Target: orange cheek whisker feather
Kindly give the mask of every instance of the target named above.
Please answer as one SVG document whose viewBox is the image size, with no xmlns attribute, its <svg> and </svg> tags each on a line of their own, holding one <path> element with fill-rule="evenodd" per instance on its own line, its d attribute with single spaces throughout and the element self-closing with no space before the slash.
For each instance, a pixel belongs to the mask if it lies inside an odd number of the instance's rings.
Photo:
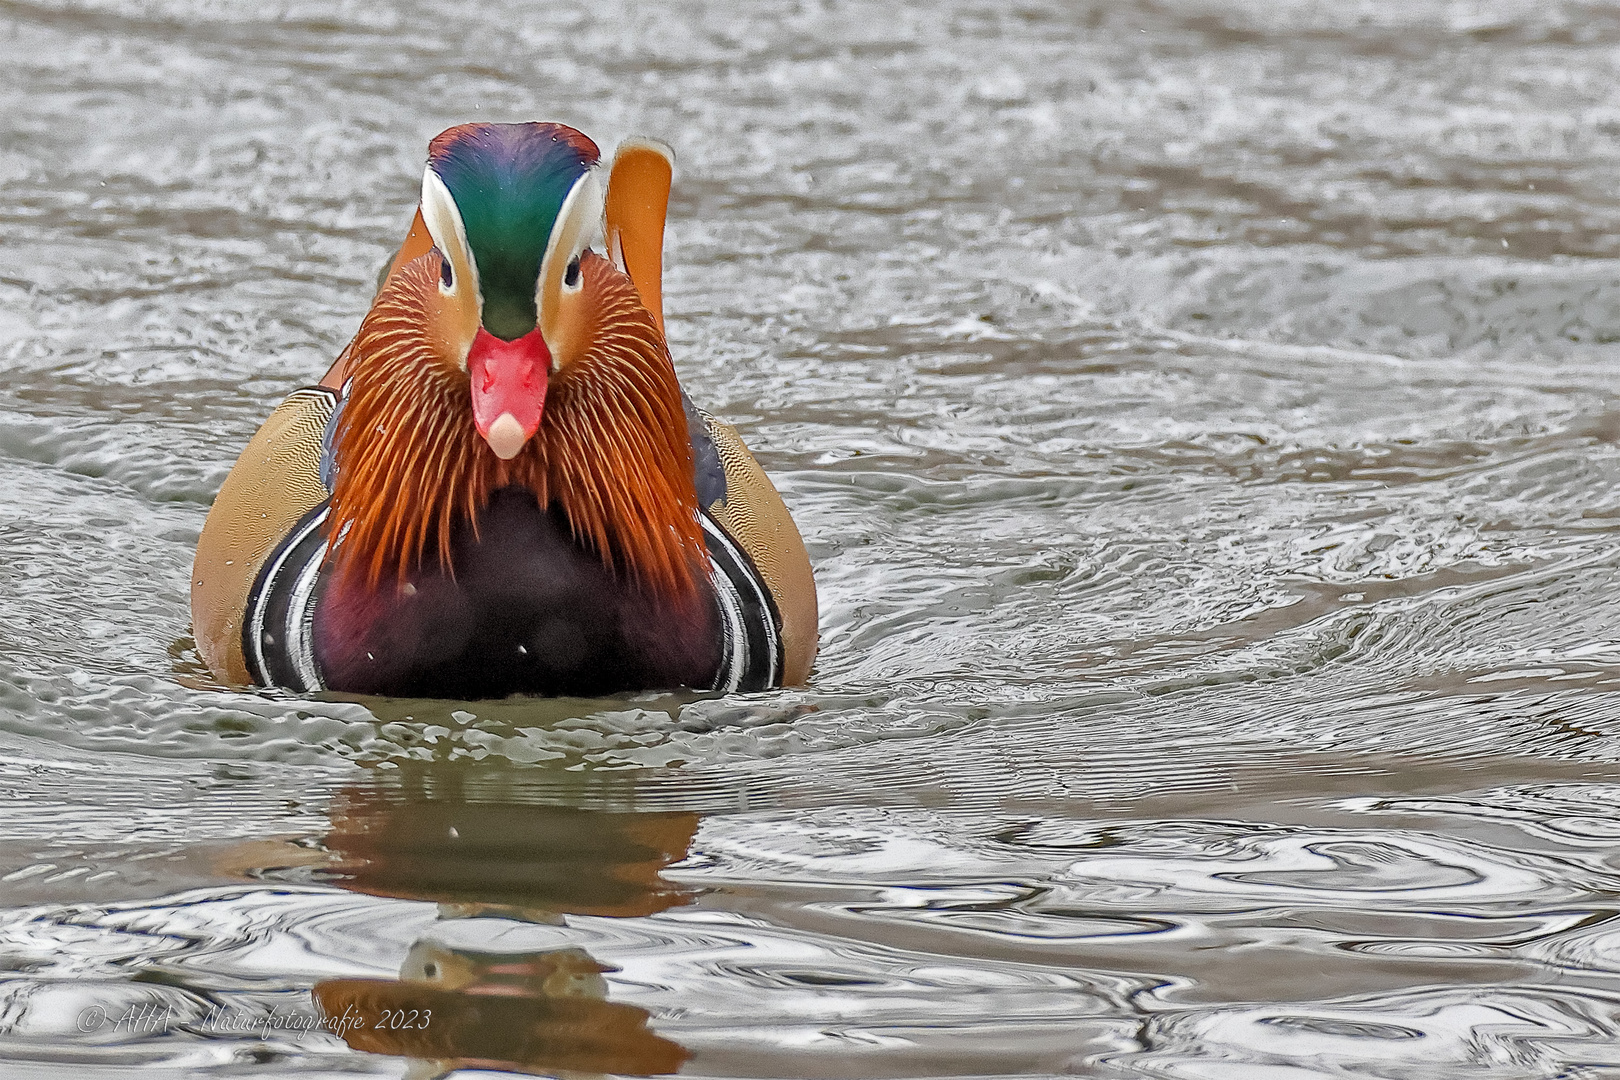
<svg viewBox="0 0 1620 1080">
<path fill-rule="evenodd" d="M 337 434 L 337 478 L 332 500 L 333 558 L 341 575 L 357 574 L 372 589 L 391 576 L 402 582 L 422 565 L 429 548 L 447 573 L 456 526 L 474 517 L 494 490 L 514 483 L 528 488 L 543 507 L 558 504 L 577 539 L 592 548 L 605 564 L 659 600 L 681 603 L 692 601 L 706 563 L 692 482 L 691 450 L 678 385 L 661 336 L 627 279 L 598 256 L 589 255 L 581 263 L 584 287 L 592 293 L 594 326 L 586 328 L 591 347 L 553 377 L 538 433 L 515 459 L 501 462 L 484 444 L 473 423 L 466 372 L 437 356 L 421 327 L 428 324 L 427 301 L 439 283 L 425 260 L 402 266 L 387 282 L 354 343 L 350 394 Z"/>
</svg>

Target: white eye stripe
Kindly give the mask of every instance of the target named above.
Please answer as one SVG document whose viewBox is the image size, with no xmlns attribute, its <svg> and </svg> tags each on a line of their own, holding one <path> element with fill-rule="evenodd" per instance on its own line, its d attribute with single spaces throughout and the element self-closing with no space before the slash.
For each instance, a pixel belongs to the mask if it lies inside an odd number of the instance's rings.
<svg viewBox="0 0 1620 1080">
<path fill-rule="evenodd" d="M 423 219 L 432 241 L 452 264 L 453 287 L 464 282 L 477 293 L 477 268 L 472 259 L 461 215 L 447 187 L 429 165 L 424 172 L 421 201 Z"/>
<path fill-rule="evenodd" d="M 581 343 L 570 338 L 578 329 L 578 298 L 583 288 L 583 277 L 577 272 L 570 274 L 569 269 L 600 233 L 604 198 L 601 184 L 594 168 L 581 175 L 567 195 L 554 221 L 536 284 L 535 300 L 541 333 L 552 349 L 554 367 L 563 363 L 565 355 L 572 355 Z"/>
<path fill-rule="evenodd" d="M 576 293 L 582 286 L 582 279 L 577 273 L 570 284 L 568 269 L 600 234 L 604 195 L 596 171 L 593 167 L 578 179 L 562 204 L 552 228 L 536 285 L 536 302 L 543 328 L 548 320 L 555 317 L 555 300 L 560 293 Z"/>
<path fill-rule="evenodd" d="M 603 192 L 594 168 L 585 172 L 576 182 L 563 203 L 554 222 L 542 265 L 540 278 L 543 283 L 548 276 L 548 270 L 563 270 L 583 253 L 600 232 L 600 221 L 603 209 Z M 553 263 L 560 258 L 560 266 Z"/>
</svg>

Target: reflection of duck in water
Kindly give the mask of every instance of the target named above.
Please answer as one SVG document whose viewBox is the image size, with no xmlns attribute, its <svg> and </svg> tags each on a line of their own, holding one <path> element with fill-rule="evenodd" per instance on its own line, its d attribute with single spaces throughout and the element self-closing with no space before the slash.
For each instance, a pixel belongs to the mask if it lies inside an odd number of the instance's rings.
<svg viewBox="0 0 1620 1080">
<path fill-rule="evenodd" d="M 442 918 L 502 917 L 555 924 L 564 915 L 645 916 L 685 902 L 687 894 L 659 876 L 659 870 L 685 857 L 699 819 L 696 814 L 591 811 L 565 807 L 465 801 L 458 795 L 429 797 L 362 789 L 342 797 L 324 844 L 334 857 L 337 882 L 360 893 L 439 901 Z M 332 1030 L 356 1050 L 417 1059 L 409 1075 L 420 1080 L 469 1067 L 545 1075 L 559 1073 L 654 1075 L 676 1071 L 689 1056 L 681 1046 L 650 1031 L 646 1010 L 608 1000 L 607 968 L 578 947 L 502 953 L 430 940 L 416 942 L 402 964 L 399 980 L 341 979 L 319 982 L 312 991 Z"/>
<path fill-rule="evenodd" d="M 606 968 L 579 948 L 521 954 L 484 954 L 421 941 L 411 949 L 398 981 L 363 979 L 328 980 L 316 985 L 313 995 L 334 1030 L 355 1050 L 417 1059 L 412 1078 L 436 1077 L 457 1069 L 480 1068 L 539 1074 L 567 1073 L 653 1075 L 675 1072 L 689 1056 L 683 1047 L 648 1030 L 649 1014 L 643 1009 L 607 1000 Z"/>
<path fill-rule="evenodd" d="M 660 876 L 660 870 L 685 857 L 699 820 L 697 814 L 596 811 L 561 806 L 470 801 L 453 784 L 446 790 L 390 793 L 371 788 L 349 790 L 331 811 L 332 827 L 324 843 L 337 859 L 337 882 L 359 893 L 438 901 L 446 916 L 490 914 L 554 923 L 563 913 L 623 917 L 653 914 L 685 901 L 686 892 Z"/>
</svg>

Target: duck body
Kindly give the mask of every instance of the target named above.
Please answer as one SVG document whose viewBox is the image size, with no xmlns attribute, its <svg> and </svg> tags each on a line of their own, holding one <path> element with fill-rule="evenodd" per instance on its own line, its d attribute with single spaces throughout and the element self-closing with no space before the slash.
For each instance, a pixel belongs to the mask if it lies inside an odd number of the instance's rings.
<svg viewBox="0 0 1620 1080">
<path fill-rule="evenodd" d="M 515 486 L 495 491 L 473 521 L 459 526 L 453 539 L 451 568 L 416 573 L 399 588 L 328 590 L 314 610 L 312 652 L 324 680 L 353 691 L 388 692 L 413 696 L 467 698 L 535 692 L 595 697 L 629 687 L 714 686 L 721 665 L 718 609 L 712 588 L 705 588 L 699 602 L 677 609 L 649 603 L 647 596 L 623 583 L 572 538 L 566 519 L 556 508 L 542 509 L 531 491 Z"/>
<path fill-rule="evenodd" d="M 595 145 L 561 125 L 464 125 L 435 139 L 415 222 L 356 337 L 320 384 L 293 392 L 255 434 L 220 490 L 199 542 L 192 589 L 194 631 L 202 657 L 222 681 L 320 691 L 476 699 L 519 693 L 586 696 L 661 688 L 757 689 L 803 681 L 815 653 L 815 593 L 804 545 L 777 492 L 732 429 L 694 407 L 681 391 L 661 332 L 661 245 L 670 171 L 667 150 L 641 140 L 619 149 L 604 198 L 594 195 Z M 598 214 L 608 255 L 589 249 Z"/>
</svg>

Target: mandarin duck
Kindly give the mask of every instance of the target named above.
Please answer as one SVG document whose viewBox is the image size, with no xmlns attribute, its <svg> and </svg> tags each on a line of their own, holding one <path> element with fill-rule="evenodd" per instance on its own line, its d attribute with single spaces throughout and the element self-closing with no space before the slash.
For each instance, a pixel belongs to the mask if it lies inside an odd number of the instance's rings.
<svg viewBox="0 0 1620 1080">
<path fill-rule="evenodd" d="M 662 327 L 662 245 L 673 165 L 669 149 L 653 140 L 629 139 L 603 171 L 595 143 L 573 128 L 547 122 L 452 127 L 431 141 L 416 217 L 356 334 L 318 385 L 297 389 L 270 414 L 225 479 L 200 536 L 192 582 L 193 631 L 202 659 L 223 682 L 319 691 L 472 699 L 522 694 L 589 696 L 678 687 L 727 691 L 796 684 L 806 680 L 817 646 L 815 586 L 804 545 L 783 501 L 733 429 L 694 406 L 679 386 Z"/>
</svg>

